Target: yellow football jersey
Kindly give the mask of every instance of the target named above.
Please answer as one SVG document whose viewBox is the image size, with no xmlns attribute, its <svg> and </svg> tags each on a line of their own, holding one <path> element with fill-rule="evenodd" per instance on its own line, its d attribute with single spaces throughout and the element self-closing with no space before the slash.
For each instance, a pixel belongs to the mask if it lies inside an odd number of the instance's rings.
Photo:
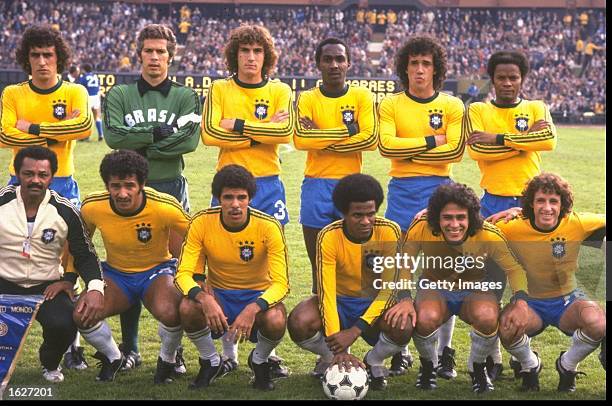
<svg viewBox="0 0 612 406">
<path fill-rule="evenodd" d="M 540 173 L 541 156 L 539 151 L 549 151 L 555 148 L 557 140 L 556 130 L 547 106 L 541 101 L 520 100 L 517 104 L 508 107 L 496 105 L 494 101 L 485 103 L 479 102 L 471 104 L 468 111 L 468 134 L 478 131 L 482 131 L 495 134 L 501 134 L 499 138 L 503 137 L 503 145 L 483 144 L 468 145 L 468 154 L 477 161 L 482 175 L 480 186 L 492 194 L 503 196 L 520 196 L 526 182 Z M 552 124 L 548 129 L 529 133 L 528 129 L 537 121 L 542 119 Z"/>
<path fill-rule="evenodd" d="M 6 87 L 2 93 L 0 103 L 1 107 L 0 116 L 1 129 L 0 134 L 0 147 L 11 148 L 13 155 L 9 165 L 9 171 L 11 175 L 15 175 L 13 164 L 14 158 L 19 149 L 29 146 L 36 145 L 48 147 L 57 154 L 58 162 L 58 170 L 55 176 L 62 177 L 71 176 L 74 172 L 73 154 L 76 140 L 90 136 L 93 123 L 89 106 L 87 90 L 81 85 L 60 80 L 57 85 L 50 89 L 38 89 L 29 81 Z M 17 119 L 22 119 L 38 126 L 39 135 L 22 132 L 16 128 Z M 78 117 L 71 119 L 66 119 L 72 112 L 79 111 Z"/>
<path fill-rule="evenodd" d="M 495 261 L 505 272 L 513 292 L 522 291 L 527 292 L 527 279 L 525 271 L 508 245 L 506 239 L 500 230 L 492 224 L 484 222 L 483 227 L 473 236 L 467 237 L 463 243 L 457 245 L 446 243 L 443 234 L 435 235 L 428 224 L 427 216 L 423 216 L 413 222 L 407 232 L 402 243 L 402 252 L 416 259 L 421 254 L 422 277 L 431 281 L 439 281 L 444 280 L 455 282 L 460 279 L 464 281 L 478 282 L 486 280 L 486 263 L 490 260 Z M 463 257 L 459 269 L 457 257 Z M 407 272 L 402 271 L 401 277 L 405 277 Z"/>
<path fill-rule="evenodd" d="M 305 176 L 321 178 L 339 179 L 349 174 L 362 172 L 362 151 L 373 150 L 377 147 L 378 138 L 376 110 L 372 93 L 365 87 L 353 87 L 347 85 L 342 93 L 337 95 L 325 94 L 322 88 L 316 87 L 301 93 L 297 102 L 298 117 L 307 117 L 313 121 L 317 129 L 305 129 L 297 119 L 294 137 L 295 147 L 299 150 L 308 150 L 306 163 Z M 359 133 L 357 132 L 355 124 L 358 124 Z"/>
<path fill-rule="evenodd" d="M 168 248 L 169 233 L 171 229 L 182 235 L 186 233 L 189 223 L 189 216 L 175 198 L 145 186 L 144 191 L 144 200 L 141 209 L 131 216 L 124 216 L 114 211 L 108 192 L 94 193 L 87 196 L 82 204 L 81 212 L 91 237 L 98 228 L 101 233 L 106 252 L 106 262 L 112 267 L 123 272 L 133 273 L 145 271 L 172 258 Z"/>
<path fill-rule="evenodd" d="M 401 234 L 399 226 L 395 223 L 381 217 L 376 217 L 372 237 L 366 242 L 361 243 L 352 240 L 343 229 L 344 220 L 339 220 L 334 222 L 322 229 L 317 238 L 316 271 L 319 303 L 325 334 L 329 336 L 340 331 L 340 322 L 337 307 L 337 296 L 360 297 L 373 297 L 373 302 L 360 318 L 369 325 L 373 324 L 380 315 L 393 304 L 395 297 L 394 292 L 387 289 L 374 289 L 374 279 L 380 278 L 373 270 L 371 256 L 394 257 L 398 251 L 398 244 Z M 387 281 L 397 280 L 398 276 L 395 268 L 385 268 L 381 279 Z"/>
<path fill-rule="evenodd" d="M 463 102 L 459 99 L 444 93 L 436 93 L 431 98 L 421 99 L 411 96 L 406 91 L 385 97 L 381 102 L 379 108 L 379 128 L 380 134 L 379 149 L 382 156 L 391 159 L 391 169 L 388 175 L 396 177 L 433 176 L 450 176 L 452 162 L 459 162 L 462 158 L 465 146 L 465 135 L 463 130 L 464 108 Z M 445 135 L 448 143 L 435 147 L 434 135 Z"/>
<path fill-rule="evenodd" d="M 194 279 L 194 275 L 198 274 L 197 260 L 203 253 L 206 259 L 207 271 L 207 282 L 211 287 L 232 290 L 265 290 L 260 297 L 270 306 L 280 303 L 289 292 L 287 250 L 285 239 L 279 222 L 271 216 L 252 208 L 248 209 L 248 221 L 240 230 L 232 231 L 221 222 L 221 207 L 212 207 L 196 214 L 191 222 L 182 251 L 175 283 L 178 289 L 185 295 L 198 286 Z"/>
<path fill-rule="evenodd" d="M 272 176 L 280 174 L 279 145 L 289 143 L 293 132 L 294 118 L 291 88 L 277 79 L 267 79 L 256 85 L 241 83 L 234 77 L 213 81 L 204 106 L 202 121 L 202 139 L 205 145 L 220 147 L 217 170 L 229 164 L 237 164 L 246 168 L 256 177 Z M 222 119 L 237 119 L 236 131 L 228 131 L 218 126 Z M 273 124 L 270 119 L 281 110 L 290 113 L 288 121 Z"/>
<path fill-rule="evenodd" d="M 575 274 L 578 270 L 578 256 L 580 248 L 582 242 L 595 232 L 606 227 L 605 215 L 571 212 L 562 219 L 556 228 L 550 231 L 539 230 L 528 218 L 522 216 L 505 223 L 501 221 L 496 224 L 506 235 L 513 250 L 526 270 L 527 274 L 529 296 L 537 298 L 549 298 L 567 295 L 577 287 Z"/>
</svg>

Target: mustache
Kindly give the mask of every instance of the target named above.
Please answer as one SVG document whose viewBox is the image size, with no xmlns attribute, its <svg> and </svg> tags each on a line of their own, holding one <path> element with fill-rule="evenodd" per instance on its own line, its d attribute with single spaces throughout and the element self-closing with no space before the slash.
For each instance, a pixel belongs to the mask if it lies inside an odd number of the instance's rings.
<svg viewBox="0 0 612 406">
<path fill-rule="evenodd" d="M 28 185 L 27 186 L 28 189 L 33 189 L 37 188 L 38 189 L 42 189 L 44 185 L 36 183 L 32 183 Z"/>
</svg>

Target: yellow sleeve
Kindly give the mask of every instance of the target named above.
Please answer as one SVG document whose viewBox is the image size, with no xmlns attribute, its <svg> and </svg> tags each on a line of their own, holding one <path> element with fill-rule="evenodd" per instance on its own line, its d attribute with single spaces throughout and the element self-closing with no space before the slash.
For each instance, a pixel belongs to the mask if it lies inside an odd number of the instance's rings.
<svg viewBox="0 0 612 406">
<path fill-rule="evenodd" d="M 473 160 L 480 161 L 493 161 L 506 159 L 520 154 L 520 151 L 504 146 L 488 144 L 476 143 L 478 144 L 468 145 L 468 153 Z M 485 127 L 482 118 L 482 108 L 486 106 L 484 103 L 474 103 L 470 105 L 466 115 L 466 126 L 465 130 L 467 135 L 468 136 L 475 132 L 485 132 Z"/>
<path fill-rule="evenodd" d="M 261 122 L 245 120 L 242 135 L 246 136 L 255 141 L 265 144 L 285 144 L 290 142 L 294 127 L 295 115 L 292 99 L 293 95 L 290 87 L 281 82 L 276 90 L 276 105 L 274 111 L 277 112 L 284 111 L 289 113 L 289 117 L 286 121 L 278 123 L 268 122 Z"/>
<path fill-rule="evenodd" d="M 325 336 L 330 336 L 340 331 L 340 322 L 337 308 L 336 291 L 336 247 L 332 243 L 333 235 L 325 231 L 321 231 L 317 239 L 316 264 L 316 272 L 318 287 L 318 292 L 319 308 L 323 325 Z"/>
<path fill-rule="evenodd" d="M 604 214 L 580 213 L 576 213 L 582 227 L 583 233 L 582 240 L 587 239 L 595 232 L 602 229 L 606 229 L 606 218 Z"/>
<path fill-rule="evenodd" d="M 70 96 L 72 100 L 73 111 L 79 109 L 79 114 L 76 118 L 64 120 L 56 122 L 42 122 L 39 124 L 40 128 L 40 136 L 45 138 L 52 139 L 59 142 L 86 138 L 91 135 L 93 122 L 91 109 L 88 104 L 88 94 L 86 89 L 82 86 L 70 86 Z M 69 114 L 73 112 L 66 112 Z"/>
<path fill-rule="evenodd" d="M 194 276 L 199 273 L 201 269 L 197 269 L 204 246 L 204 223 L 205 216 L 198 213 L 191 222 L 187 231 L 187 235 L 182 247 L 178 268 L 174 282 L 176 287 L 183 295 L 193 298 L 201 289 L 194 279 Z"/>
<path fill-rule="evenodd" d="M 401 159 L 410 158 L 422 152 L 427 151 L 428 145 L 425 137 L 412 137 L 402 138 L 397 136 L 397 130 L 395 122 L 394 107 L 392 97 L 386 97 L 381 102 L 379 106 L 379 129 L 380 133 L 379 146 L 380 153 L 383 157 L 397 159 Z"/>
<path fill-rule="evenodd" d="M 0 101 L 0 147 L 24 147 L 36 145 L 43 146 L 47 146 L 46 139 L 27 133 L 21 131 L 16 128 L 17 116 L 15 105 L 15 88 L 11 86 L 4 88 Z"/>
<path fill-rule="evenodd" d="M 532 132 L 524 134 L 504 134 L 504 145 L 517 150 L 526 151 L 552 151 L 556 146 L 557 139 L 556 128 L 553 123 L 548 107 L 542 102 L 534 103 L 534 122 L 542 119 L 547 121 L 550 125 L 547 129 L 540 131 Z"/>
<path fill-rule="evenodd" d="M 413 157 L 412 161 L 418 163 L 438 165 L 443 165 L 461 161 L 465 147 L 466 136 L 464 128 L 464 116 L 465 108 L 461 100 L 453 100 L 452 110 L 448 114 L 448 122 L 446 130 L 446 138 L 447 142 L 428 151 L 420 153 Z"/>
<path fill-rule="evenodd" d="M 305 129 L 299 121 L 299 117 L 306 117 L 314 121 L 315 113 L 312 103 L 311 92 L 304 92 L 299 95 L 297 103 L 297 113 L 294 137 L 294 144 L 297 150 L 322 150 L 335 143 L 348 139 L 350 135 L 347 126 L 343 126 L 323 129 Z"/>
<path fill-rule="evenodd" d="M 376 150 L 378 142 L 378 121 L 376 109 L 371 92 L 364 92 L 360 94 L 358 122 L 360 132 L 349 137 L 349 138 L 333 144 L 325 149 L 335 152 L 354 152 L 366 150 Z"/>
<path fill-rule="evenodd" d="M 289 291 L 287 248 L 285 238 L 279 223 L 275 220 L 270 226 L 266 234 L 267 244 L 267 252 L 269 267 L 269 272 L 272 283 L 269 288 L 264 291 L 257 301 L 261 303 L 262 299 L 265 303 L 264 308 L 271 307 L 282 301 L 288 295 Z"/>
<path fill-rule="evenodd" d="M 507 241 L 500 229 L 492 225 L 488 224 L 485 227 L 490 230 L 492 253 L 493 260 L 503 269 L 507 276 L 509 284 L 514 294 L 519 291 L 528 292 L 527 276 L 525 270 L 514 253 L 509 246 Z"/>
<path fill-rule="evenodd" d="M 233 149 L 248 148 L 251 144 L 249 137 L 242 135 L 223 129 L 219 125 L 223 117 L 223 111 L 219 86 L 213 82 L 204 106 L 202 117 L 201 133 L 203 144 L 210 146 L 215 146 L 223 148 Z"/>
</svg>

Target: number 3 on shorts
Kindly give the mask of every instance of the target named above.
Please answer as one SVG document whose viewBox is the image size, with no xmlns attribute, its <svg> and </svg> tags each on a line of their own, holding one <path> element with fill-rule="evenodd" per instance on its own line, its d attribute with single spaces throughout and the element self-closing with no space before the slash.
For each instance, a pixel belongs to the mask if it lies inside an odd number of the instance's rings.
<svg viewBox="0 0 612 406">
<path fill-rule="evenodd" d="M 277 210 L 277 212 L 273 214 L 275 218 L 280 221 L 285 219 L 287 215 L 286 210 L 286 204 L 281 200 L 277 200 L 274 205 Z"/>
</svg>

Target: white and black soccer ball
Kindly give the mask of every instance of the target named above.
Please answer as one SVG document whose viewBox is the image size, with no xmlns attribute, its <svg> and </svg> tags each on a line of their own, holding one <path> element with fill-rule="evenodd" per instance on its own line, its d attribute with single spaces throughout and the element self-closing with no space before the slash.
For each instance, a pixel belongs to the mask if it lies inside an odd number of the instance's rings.
<svg viewBox="0 0 612 406">
<path fill-rule="evenodd" d="M 335 400 L 359 400 L 364 398 L 368 390 L 369 384 L 369 380 L 367 372 L 361 368 L 351 368 L 351 371 L 340 370 L 338 365 L 332 365 L 326 371 L 323 376 L 322 383 L 324 393 L 329 398 Z"/>
</svg>

